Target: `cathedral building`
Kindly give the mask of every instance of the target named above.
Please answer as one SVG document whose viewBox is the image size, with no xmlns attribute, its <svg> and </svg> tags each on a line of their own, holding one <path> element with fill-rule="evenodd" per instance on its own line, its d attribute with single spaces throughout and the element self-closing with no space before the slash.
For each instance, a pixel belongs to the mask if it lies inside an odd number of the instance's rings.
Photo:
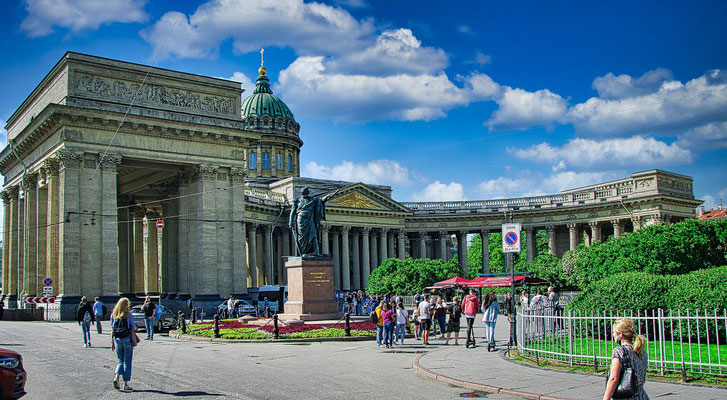
<svg viewBox="0 0 727 400">
<path fill-rule="evenodd" d="M 243 89 L 236 82 L 70 52 L 65 54 L 7 121 L 8 144 L 0 153 L 0 172 L 4 177 L 2 196 L 4 207 L 2 290 L 7 306 L 12 307 L 21 297 L 42 295 L 44 286 L 51 286 L 64 319 L 70 319 L 81 296 L 99 296 L 110 301 L 121 296 L 158 295 L 170 302 L 183 301 L 193 294 L 197 303 L 216 304 L 231 294 L 241 296 L 267 284 L 286 284 L 284 257 L 295 254 L 288 222 L 291 202 L 307 186 L 315 196 L 340 189 L 327 204 L 327 219 L 322 229 L 322 252 L 333 255 L 335 288 L 342 291 L 366 289 L 370 272 L 389 257 L 451 258 L 449 248 L 458 243 L 458 260 L 466 260 L 466 234 L 496 232 L 504 221 L 522 222 L 527 238 L 528 261 L 535 257 L 534 232 L 547 229 L 550 252 L 559 256 L 584 240 L 587 244 L 653 224 L 692 218 L 700 200 L 694 200 L 691 177 L 659 170 L 642 171 L 614 181 L 537 197 L 454 202 L 401 202 L 392 198 L 391 187 L 300 177 L 301 127 L 286 104 L 274 94 L 263 66 L 253 92 L 243 100 Z M 483 269 L 488 270 L 487 235 L 483 242 Z"/>
</svg>

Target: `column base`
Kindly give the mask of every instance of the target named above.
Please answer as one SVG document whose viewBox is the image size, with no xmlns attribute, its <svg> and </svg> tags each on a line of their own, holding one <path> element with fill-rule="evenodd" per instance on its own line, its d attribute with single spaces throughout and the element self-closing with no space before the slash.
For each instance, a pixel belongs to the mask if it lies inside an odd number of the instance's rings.
<svg viewBox="0 0 727 400">
<path fill-rule="evenodd" d="M 77 317 L 77 310 L 82 296 L 76 295 L 66 295 L 62 294 L 55 297 L 55 304 L 58 304 L 60 308 L 60 321 L 75 321 Z"/>
</svg>

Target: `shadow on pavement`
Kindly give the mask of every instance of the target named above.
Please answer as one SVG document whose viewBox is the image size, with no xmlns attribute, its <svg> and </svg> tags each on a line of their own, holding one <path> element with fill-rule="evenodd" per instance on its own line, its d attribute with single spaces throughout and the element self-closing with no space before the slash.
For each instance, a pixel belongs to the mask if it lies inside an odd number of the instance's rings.
<svg viewBox="0 0 727 400">
<path fill-rule="evenodd" d="M 136 389 L 132 391 L 135 393 L 153 393 L 167 395 L 177 397 L 182 397 L 205 396 L 222 396 L 222 394 L 210 393 L 202 391 L 187 391 L 171 392 L 167 392 L 159 390 L 138 390 Z"/>
</svg>

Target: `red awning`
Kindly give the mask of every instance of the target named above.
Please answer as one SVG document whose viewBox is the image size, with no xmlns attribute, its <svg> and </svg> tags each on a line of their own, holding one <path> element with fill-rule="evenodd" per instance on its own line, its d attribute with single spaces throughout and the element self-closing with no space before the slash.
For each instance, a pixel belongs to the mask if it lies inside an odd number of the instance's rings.
<svg viewBox="0 0 727 400">
<path fill-rule="evenodd" d="M 463 285 L 471 288 L 494 287 L 509 287 L 511 284 L 511 276 L 494 276 L 492 277 L 480 277 L 473 279 L 470 283 Z M 514 286 L 528 285 L 530 286 L 543 285 L 547 285 L 550 283 L 540 278 L 523 275 L 514 275 Z"/>
<path fill-rule="evenodd" d="M 473 280 L 457 276 L 446 280 L 434 283 L 433 286 L 438 287 L 444 287 L 456 285 L 461 285 L 463 286 L 471 283 Z"/>
</svg>

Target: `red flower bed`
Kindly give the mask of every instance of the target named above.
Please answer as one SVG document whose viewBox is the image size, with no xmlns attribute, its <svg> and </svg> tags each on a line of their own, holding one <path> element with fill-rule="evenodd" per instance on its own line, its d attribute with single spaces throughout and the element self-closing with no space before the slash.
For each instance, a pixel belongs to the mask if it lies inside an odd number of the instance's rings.
<svg viewBox="0 0 727 400">
<path fill-rule="evenodd" d="M 302 332 L 319 329 L 333 328 L 336 329 L 345 329 L 345 323 L 327 324 L 308 324 L 297 326 L 288 326 L 281 322 L 279 324 L 279 334 L 283 335 L 291 333 Z M 220 321 L 219 325 L 220 329 L 229 329 L 252 328 L 269 333 L 273 333 L 274 327 L 272 322 L 262 326 L 242 324 L 238 321 Z M 359 322 L 357 323 L 350 323 L 351 330 L 358 331 L 376 331 L 376 324 L 368 322 Z M 199 325 L 206 325 L 195 330 L 207 330 L 213 328 L 213 322 L 204 322 Z"/>
</svg>

